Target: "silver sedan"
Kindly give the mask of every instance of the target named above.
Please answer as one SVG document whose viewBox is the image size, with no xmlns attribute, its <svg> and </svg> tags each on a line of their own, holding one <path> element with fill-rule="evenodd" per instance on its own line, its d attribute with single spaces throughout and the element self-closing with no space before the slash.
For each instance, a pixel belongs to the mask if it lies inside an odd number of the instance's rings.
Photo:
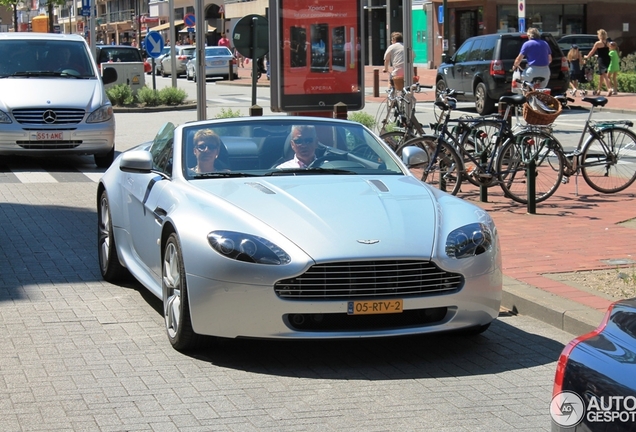
<svg viewBox="0 0 636 432">
<path fill-rule="evenodd" d="M 237 79 L 238 77 L 236 59 L 227 47 L 220 46 L 218 47 L 205 47 L 205 68 L 206 78 L 211 77 L 222 77 L 229 79 L 230 64 L 232 68 L 232 78 Z M 196 51 L 193 56 L 186 65 L 186 75 L 187 79 L 197 81 Z"/>
<path fill-rule="evenodd" d="M 485 210 L 425 184 L 412 175 L 407 167 L 427 162 L 428 154 L 415 146 L 404 149 L 401 161 L 379 137 L 357 122 L 310 117 L 270 116 L 211 120 L 163 126 L 153 140 L 121 154 L 101 179 L 97 191 L 99 265 L 105 281 L 117 282 L 128 272 L 162 301 L 167 337 L 175 349 L 184 350 L 197 346 L 205 335 L 230 338 L 249 337 L 289 339 L 383 337 L 457 330 L 475 333 L 483 332 L 498 315 L 502 292 L 501 260 L 497 228 Z"/>
</svg>

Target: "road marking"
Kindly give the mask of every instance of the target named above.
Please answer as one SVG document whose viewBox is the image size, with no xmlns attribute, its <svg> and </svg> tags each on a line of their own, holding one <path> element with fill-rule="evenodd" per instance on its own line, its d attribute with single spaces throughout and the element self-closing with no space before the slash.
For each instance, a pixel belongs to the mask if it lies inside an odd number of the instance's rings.
<svg viewBox="0 0 636 432">
<path fill-rule="evenodd" d="M 11 172 L 19 179 L 21 183 L 57 183 L 58 181 L 50 174 L 46 171 L 41 169 L 11 169 Z"/>
</svg>

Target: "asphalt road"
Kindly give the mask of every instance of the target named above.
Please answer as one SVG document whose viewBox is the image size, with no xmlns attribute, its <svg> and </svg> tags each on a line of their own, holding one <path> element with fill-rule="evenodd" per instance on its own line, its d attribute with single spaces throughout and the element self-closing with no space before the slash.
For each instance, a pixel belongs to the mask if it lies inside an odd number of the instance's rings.
<svg viewBox="0 0 636 432">
<path fill-rule="evenodd" d="M 49 158 L 7 158 L 0 161 L 0 330 L 3 342 L 0 354 L 0 429 L 8 431 L 69 430 L 96 431 L 306 431 L 359 431 L 430 430 L 441 431 L 550 430 L 549 406 L 556 358 L 572 335 L 528 317 L 502 314 L 485 334 L 471 338 L 450 336 L 348 341 L 294 342 L 240 340 L 219 342 L 185 356 L 171 348 L 165 335 L 160 302 L 133 280 L 119 287 L 101 280 L 96 253 L 96 182 L 101 174 L 89 157 Z M 152 137 L 165 121 L 177 123 L 196 120 L 196 111 L 117 114 L 117 151 L 122 151 Z M 251 89 L 208 84 L 208 118 L 229 107 L 248 113 Z M 259 102 L 265 108 L 268 95 L 259 88 Z M 560 127 L 576 129 L 575 115 Z M 418 108 L 418 115 L 433 115 L 426 106 Z"/>
</svg>

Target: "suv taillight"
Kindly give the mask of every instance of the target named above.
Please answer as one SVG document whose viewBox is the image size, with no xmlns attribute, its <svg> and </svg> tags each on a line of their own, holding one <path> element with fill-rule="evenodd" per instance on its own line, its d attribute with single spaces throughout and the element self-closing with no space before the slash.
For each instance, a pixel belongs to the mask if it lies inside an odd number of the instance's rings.
<svg viewBox="0 0 636 432">
<path fill-rule="evenodd" d="M 569 67 L 567 57 L 563 56 L 561 60 L 561 71 L 567 73 L 569 72 Z"/>
<path fill-rule="evenodd" d="M 492 60 L 490 66 L 490 75 L 505 75 L 505 72 L 502 60 Z"/>
</svg>

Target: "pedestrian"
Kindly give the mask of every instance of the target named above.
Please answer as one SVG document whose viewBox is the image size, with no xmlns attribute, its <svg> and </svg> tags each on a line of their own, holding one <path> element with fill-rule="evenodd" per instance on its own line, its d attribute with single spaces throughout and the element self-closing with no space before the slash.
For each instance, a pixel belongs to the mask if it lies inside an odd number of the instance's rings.
<svg viewBox="0 0 636 432">
<path fill-rule="evenodd" d="M 226 33 L 223 33 L 221 37 L 218 42 L 218 46 L 224 46 L 228 48 L 229 50 L 230 46 L 230 40 L 227 38 Z"/>
<path fill-rule="evenodd" d="M 546 88 L 550 77 L 550 65 L 552 61 L 551 49 L 548 43 L 541 38 L 541 34 L 537 28 L 532 27 L 527 30 L 528 40 L 522 46 L 519 54 L 516 58 L 513 65 L 513 70 L 520 68 L 520 65 L 524 58 L 527 60 L 527 66 L 522 73 L 522 80 L 532 82 L 536 78 L 543 78 L 542 82 L 536 84 L 534 88 Z"/>
<path fill-rule="evenodd" d="M 610 64 L 609 48 L 609 44 L 607 32 L 603 29 L 599 29 L 597 32 L 598 41 L 593 46 L 589 53 L 585 57 L 586 60 L 596 54 L 597 56 L 597 73 L 599 76 L 598 88 L 592 94 L 600 96 L 604 83 L 608 91 L 608 96 L 611 95 L 611 86 L 607 72 Z"/>
<path fill-rule="evenodd" d="M 235 47 L 234 51 L 234 55 L 237 60 L 238 64 L 239 67 L 244 68 L 244 57 L 243 55 L 239 53 L 239 52 Z"/>
<path fill-rule="evenodd" d="M 384 55 L 384 67 L 383 72 L 387 73 L 390 64 L 392 67 L 389 77 L 390 86 L 394 87 L 394 79 L 397 77 L 402 79 L 402 86 L 403 88 L 404 66 L 404 54 L 403 37 L 401 32 L 393 32 L 391 35 L 391 42 Z"/>
<path fill-rule="evenodd" d="M 567 57 L 569 64 L 570 89 L 570 95 L 576 95 L 581 78 L 582 68 L 584 61 L 583 57 L 577 45 L 572 45 L 567 55 Z"/>
<path fill-rule="evenodd" d="M 610 50 L 609 54 L 610 58 L 610 63 L 608 69 L 608 77 L 611 84 L 611 94 L 616 95 L 618 87 L 617 78 L 618 73 L 620 70 L 620 55 L 618 51 L 618 46 L 616 42 L 612 41 L 610 44 Z"/>
</svg>

